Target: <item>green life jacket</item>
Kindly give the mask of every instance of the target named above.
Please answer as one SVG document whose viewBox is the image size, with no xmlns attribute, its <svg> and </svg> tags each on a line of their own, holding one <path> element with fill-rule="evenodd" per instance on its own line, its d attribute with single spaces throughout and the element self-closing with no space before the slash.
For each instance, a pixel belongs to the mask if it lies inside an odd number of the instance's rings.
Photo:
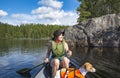
<svg viewBox="0 0 120 78">
<path fill-rule="evenodd" d="M 62 42 L 58 44 L 54 41 L 52 41 L 52 58 L 56 58 L 63 57 L 65 54 L 65 48 L 64 50 L 65 41 L 63 40 Z"/>
</svg>

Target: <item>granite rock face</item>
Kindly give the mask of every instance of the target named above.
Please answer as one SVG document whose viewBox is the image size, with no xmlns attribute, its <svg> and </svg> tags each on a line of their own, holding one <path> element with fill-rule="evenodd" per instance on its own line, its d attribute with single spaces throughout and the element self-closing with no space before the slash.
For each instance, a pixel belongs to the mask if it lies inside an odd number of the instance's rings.
<svg viewBox="0 0 120 78">
<path fill-rule="evenodd" d="M 120 14 L 108 14 L 110 15 L 106 15 L 101 17 L 89 19 L 80 23 L 79 25 L 75 25 L 70 27 L 69 28 L 65 29 L 65 38 L 70 46 L 79 46 L 83 47 L 87 46 L 98 47 L 120 47 Z"/>
</svg>

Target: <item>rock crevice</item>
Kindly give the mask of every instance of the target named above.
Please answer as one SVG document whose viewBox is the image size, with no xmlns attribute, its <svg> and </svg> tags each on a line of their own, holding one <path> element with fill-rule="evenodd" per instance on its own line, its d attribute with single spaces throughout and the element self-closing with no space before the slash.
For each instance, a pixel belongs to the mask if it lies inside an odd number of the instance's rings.
<svg viewBox="0 0 120 78">
<path fill-rule="evenodd" d="M 79 25 L 75 25 L 66 29 L 65 30 L 65 38 L 71 47 L 72 46 L 77 46 L 84 47 L 89 46 L 96 47 L 94 46 L 99 47 L 120 47 L 120 14 L 108 14 L 110 15 L 106 15 L 101 17 L 89 19 L 80 23 Z"/>
</svg>

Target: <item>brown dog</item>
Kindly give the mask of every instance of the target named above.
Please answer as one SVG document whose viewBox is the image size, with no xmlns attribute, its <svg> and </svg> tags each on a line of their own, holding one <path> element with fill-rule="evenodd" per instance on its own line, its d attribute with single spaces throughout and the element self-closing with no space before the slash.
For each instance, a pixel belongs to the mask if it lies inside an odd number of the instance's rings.
<svg viewBox="0 0 120 78">
<path fill-rule="evenodd" d="M 93 65 L 88 62 L 87 62 L 78 69 L 71 68 L 65 69 L 67 68 L 62 68 L 62 69 L 57 71 L 55 78 L 77 78 L 75 77 L 81 78 L 85 78 L 85 76 L 87 73 L 88 72 L 94 72 L 97 70 L 92 66 Z"/>
</svg>

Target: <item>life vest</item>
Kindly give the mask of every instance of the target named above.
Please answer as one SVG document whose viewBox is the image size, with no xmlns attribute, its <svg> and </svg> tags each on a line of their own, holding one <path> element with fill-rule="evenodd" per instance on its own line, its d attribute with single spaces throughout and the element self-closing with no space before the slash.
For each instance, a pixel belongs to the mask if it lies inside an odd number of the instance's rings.
<svg viewBox="0 0 120 78">
<path fill-rule="evenodd" d="M 81 73 L 79 69 L 71 68 L 69 68 L 65 70 L 64 69 L 62 70 L 61 68 L 60 73 L 61 78 L 85 78 Z"/>
<path fill-rule="evenodd" d="M 64 50 L 65 41 L 63 40 L 62 42 L 58 44 L 54 41 L 52 41 L 52 58 L 57 58 L 61 57 L 65 55 L 65 48 Z"/>
</svg>

